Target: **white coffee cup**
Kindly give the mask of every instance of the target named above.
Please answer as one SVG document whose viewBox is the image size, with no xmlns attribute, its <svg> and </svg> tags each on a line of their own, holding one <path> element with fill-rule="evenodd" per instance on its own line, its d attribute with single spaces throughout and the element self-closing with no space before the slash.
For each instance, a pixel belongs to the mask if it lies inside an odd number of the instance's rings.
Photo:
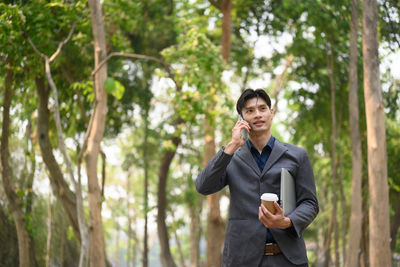
<svg viewBox="0 0 400 267">
<path fill-rule="evenodd" d="M 278 196 L 276 194 L 272 193 L 263 193 L 261 197 L 262 204 L 273 214 L 277 213 L 276 212 L 276 209 L 273 203 L 274 201 L 278 201 Z"/>
</svg>

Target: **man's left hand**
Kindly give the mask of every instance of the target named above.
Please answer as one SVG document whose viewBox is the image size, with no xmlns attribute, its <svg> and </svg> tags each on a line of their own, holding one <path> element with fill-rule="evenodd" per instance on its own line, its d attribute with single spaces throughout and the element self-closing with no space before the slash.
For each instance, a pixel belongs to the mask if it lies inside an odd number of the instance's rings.
<svg viewBox="0 0 400 267">
<path fill-rule="evenodd" d="M 276 210 L 276 214 L 272 214 L 265 206 L 261 204 L 259 207 L 259 220 L 263 223 L 265 227 L 270 228 L 274 228 L 285 229 L 291 227 L 292 225 L 290 218 L 284 216 L 283 211 L 280 207 L 276 201 L 272 204 L 274 204 Z"/>
</svg>

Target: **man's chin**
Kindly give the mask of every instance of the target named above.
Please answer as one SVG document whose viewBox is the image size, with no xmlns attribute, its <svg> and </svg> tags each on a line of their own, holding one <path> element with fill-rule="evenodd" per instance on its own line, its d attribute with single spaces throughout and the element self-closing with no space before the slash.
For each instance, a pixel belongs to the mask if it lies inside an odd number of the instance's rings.
<svg viewBox="0 0 400 267">
<path fill-rule="evenodd" d="M 266 127 L 262 127 L 258 128 L 254 127 L 250 130 L 256 135 L 268 134 L 266 133 L 268 133 L 268 129 Z"/>
<path fill-rule="evenodd" d="M 258 127 L 257 126 L 253 126 L 252 129 L 252 131 L 259 132 L 264 132 L 268 130 L 268 128 L 264 125 Z"/>
</svg>

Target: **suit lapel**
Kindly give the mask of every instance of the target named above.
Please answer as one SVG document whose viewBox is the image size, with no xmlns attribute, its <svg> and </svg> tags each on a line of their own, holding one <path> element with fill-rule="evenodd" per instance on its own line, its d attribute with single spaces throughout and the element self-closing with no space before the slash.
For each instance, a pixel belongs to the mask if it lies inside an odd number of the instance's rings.
<svg viewBox="0 0 400 267">
<path fill-rule="evenodd" d="M 256 172 L 259 177 L 261 173 L 246 143 L 241 147 L 240 147 L 238 151 L 237 150 L 237 155 L 248 165 Z"/>
<path fill-rule="evenodd" d="M 271 152 L 271 154 L 261 174 L 262 177 L 272 166 L 288 149 L 280 142 L 278 141 L 280 140 L 275 139 L 274 147 L 273 148 Z"/>
</svg>

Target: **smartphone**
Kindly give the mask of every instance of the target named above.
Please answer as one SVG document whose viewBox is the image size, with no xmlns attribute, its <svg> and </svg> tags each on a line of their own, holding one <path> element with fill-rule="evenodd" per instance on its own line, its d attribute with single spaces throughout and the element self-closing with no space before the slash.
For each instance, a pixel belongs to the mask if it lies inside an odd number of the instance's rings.
<svg viewBox="0 0 400 267">
<path fill-rule="evenodd" d="M 247 141 L 249 139 L 248 134 L 248 132 L 244 129 L 241 130 L 241 135 L 243 136 L 245 141 Z M 242 116 L 240 114 L 239 116 L 239 120 L 244 120 Z"/>
</svg>

